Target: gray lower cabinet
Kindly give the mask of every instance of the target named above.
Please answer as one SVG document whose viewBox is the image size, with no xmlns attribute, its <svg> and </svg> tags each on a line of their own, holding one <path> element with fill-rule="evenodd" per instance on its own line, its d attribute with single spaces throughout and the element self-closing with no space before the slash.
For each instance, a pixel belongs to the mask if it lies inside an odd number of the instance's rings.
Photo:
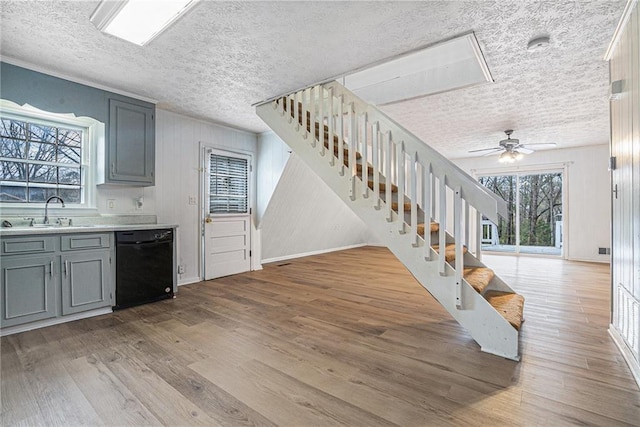
<svg viewBox="0 0 640 427">
<path fill-rule="evenodd" d="M 56 290 L 58 286 L 59 273 L 56 271 L 57 257 L 52 255 L 44 256 L 3 256 L 2 263 L 1 291 L 2 297 L 0 326 L 5 327 L 56 317 L 57 311 Z"/>
<path fill-rule="evenodd" d="M 64 255 L 61 258 L 62 275 L 61 284 L 62 299 L 61 301 L 62 315 L 66 315 L 103 307 L 111 306 L 110 267 L 110 255 L 108 251 L 93 251 Z"/>
<path fill-rule="evenodd" d="M 84 233 L 80 234 L 65 234 L 54 236 L 23 236 L 2 238 L 0 248 L 2 256 L 1 269 L 1 282 L 0 327 L 14 326 L 35 321 L 78 313 L 99 308 L 111 306 L 115 279 L 114 267 L 112 263 L 113 235 L 108 233 Z"/>
</svg>

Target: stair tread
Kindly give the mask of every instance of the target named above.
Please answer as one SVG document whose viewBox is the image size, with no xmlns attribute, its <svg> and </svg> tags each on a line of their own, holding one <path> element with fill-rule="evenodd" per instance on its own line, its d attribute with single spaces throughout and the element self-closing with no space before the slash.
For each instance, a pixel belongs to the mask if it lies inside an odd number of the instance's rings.
<svg viewBox="0 0 640 427">
<path fill-rule="evenodd" d="M 484 296 L 487 301 L 517 330 L 519 330 L 523 319 L 524 297 L 521 295 L 514 293 L 499 291 L 495 291 L 487 291 Z"/>
<path fill-rule="evenodd" d="M 379 183 L 380 191 L 381 192 L 385 192 L 386 190 L 386 183 L 382 182 Z M 391 186 L 391 190 L 394 194 L 395 193 L 398 191 L 398 187 L 394 184 L 392 184 Z M 368 184 L 369 188 L 373 190 L 374 184 L 373 180 L 369 180 Z"/>
<path fill-rule="evenodd" d="M 487 287 L 495 275 L 492 269 L 484 267 L 464 267 L 464 271 L 463 275 L 465 280 L 479 293 L 482 293 Z"/>
<path fill-rule="evenodd" d="M 419 235 L 424 237 L 425 231 L 425 225 L 426 224 L 422 223 L 417 225 L 418 236 Z M 430 225 L 430 233 L 436 232 L 439 231 L 439 224 L 435 222 L 431 222 Z"/>
<path fill-rule="evenodd" d="M 445 247 L 445 259 L 447 262 L 451 262 L 455 260 L 455 245 L 456 244 L 452 243 L 451 244 L 447 244 Z M 438 254 L 439 252 L 439 245 L 432 245 L 432 247 Z M 463 250 L 463 254 L 467 252 L 467 249 L 464 245 L 462 249 Z"/>
</svg>

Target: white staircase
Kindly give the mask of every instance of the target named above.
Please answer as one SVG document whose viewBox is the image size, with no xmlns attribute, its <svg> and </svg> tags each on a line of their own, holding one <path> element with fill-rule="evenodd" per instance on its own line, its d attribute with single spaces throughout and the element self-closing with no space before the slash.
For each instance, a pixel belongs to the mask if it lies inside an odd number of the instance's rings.
<svg viewBox="0 0 640 427">
<path fill-rule="evenodd" d="M 480 246 L 483 217 L 497 224 L 499 215 L 506 216 L 506 204 L 433 149 L 396 123 L 375 107 L 364 102 L 336 81 L 301 90 L 257 106 L 257 113 L 292 149 L 372 229 L 416 278 L 477 341 L 482 351 L 519 361 L 519 330 L 522 319 L 523 298 L 482 264 Z"/>
</svg>

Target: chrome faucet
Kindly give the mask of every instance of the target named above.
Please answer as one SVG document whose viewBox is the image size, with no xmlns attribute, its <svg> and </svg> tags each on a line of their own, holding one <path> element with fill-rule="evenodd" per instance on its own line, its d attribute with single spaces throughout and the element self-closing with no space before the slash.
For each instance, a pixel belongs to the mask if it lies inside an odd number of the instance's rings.
<svg viewBox="0 0 640 427">
<path fill-rule="evenodd" d="M 60 197 L 56 195 L 53 195 L 48 198 L 45 203 L 45 209 L 44 224 L 49 224 L 48 211 L 48 205 L 51 200 L 56 199 L 61 203 L 64 209 L 65 205 L 64 200 Z"/>
</svg>

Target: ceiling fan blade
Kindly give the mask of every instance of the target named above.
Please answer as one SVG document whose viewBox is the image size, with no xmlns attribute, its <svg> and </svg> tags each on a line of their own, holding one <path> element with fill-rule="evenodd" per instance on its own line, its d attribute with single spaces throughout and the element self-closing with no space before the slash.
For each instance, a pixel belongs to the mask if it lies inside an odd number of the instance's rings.
<svg viewBox="0 0 640 427">
<path fill-rule="evenodd" d="M 503 151 L 504 150 L 499 149 L 495 149 L 497 150 L 487 152 L 487 153 L 482 154 L 483 158 L 484 157 L 492 156 L 499 153 Z"/>
<path fill-rule="evenodd" d="M 504 148 L 500 147 L 492 147 L 494 148 L 489 148 L 473 150 L 467 151 L 470 153 L 474 153 L 486 151 L 500 151 Z"/>
<path fill-rule="evenodd" d="M 537 147 L 555 147 L 558 145 L 555 143 L 533 143 L 529 144 L 530 143 L 526 144 L 526 147 L 536 146 Z"/>
<path fill-rule="evenodd" d="M 521 146 L 516 148 L 517 151 L 523 154 L 530 154 L 534 152 L 534 150 Z"/>
</svg>

